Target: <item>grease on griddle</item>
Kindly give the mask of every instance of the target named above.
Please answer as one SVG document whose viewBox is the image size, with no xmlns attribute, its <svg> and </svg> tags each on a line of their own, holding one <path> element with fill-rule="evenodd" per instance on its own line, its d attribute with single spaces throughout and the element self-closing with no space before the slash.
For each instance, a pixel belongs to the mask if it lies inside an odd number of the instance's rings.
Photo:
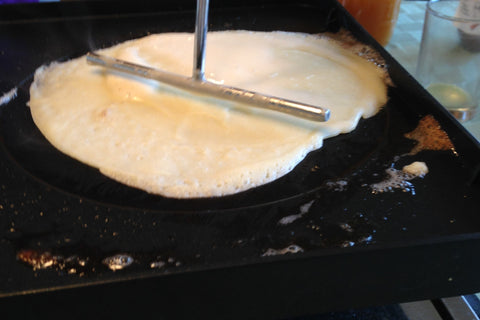
<svg viewBox="0 0 480 320">
<path fill-rule="evenodd" d="M 161 268 L 165 266 L 167 264 L 163 261 L 154 261 L 150 263 L 150 268 L 152 269 Z"/>
<path fill-rule="evenodd" d="M 52 267 L 57 265 L 59 261 L 58 257 L 54 256 L 49 252 L 41 252 L 30 249 L 25 249 L 18 252 L 17 257 L 19 260 L 33 267 L 34 270 L 40 269 L 44 269 Z"/>
<path fill-rule="evenodd" d="M 298 214 L 289 215 L 282 218 L 278 221 L 278 224 L 281 225 L 286 225 L 291 223 L 299 219 L 305 215 L 310 209 L 314 201 L 315 200 L 312 200 L 300 206 Z"/>
<path fill-rule="evenodd" d="M 77 273 L 77 270 L 81 270 L 80 275 L 81 277 L 84 273 L 82 270 L 86 267 L 88 262 L 88 258 L 81 258 L 75 255 L 65 257 L 61 255 L 55 255 L 48 251 L 39 251 L 31 249 L 21 249 L 17 254 L 17 258 L 24 263 L 31 266 L 34 271 L 37 270 L 53 268 L 57 269 L 59 271 L 65 271 L 69 274 Z"/>
<path fill-rule="evenodd" d="M 158 256 L 154 261 L 150 262 L 149 266 L 150 266 L 151 269 L 158 269 L 163 268 L 169 266 L 173 266 L 178 267 L 182 265 L 182 263 L 174 258 L 173 257 L 169 257 L 165 260 L 167 261 L 162 260 L 160 256 Z"/>
<path fill-rule="evenodd" d="M 305 251 L 300 246 L 293 244 L 285 248 L 279 249 L 274 249 L 270 248 L 265 251 L 262 255 L 262 257 L 271 256 L 300 253 L 299 252 Z"/>
<path fill-rule="evenodd" d="M 121 270 L 129 266 L 135 261 L 133 257 L 127 254 L 116 254 L 116 255 L 105 258 L 102 262 L 110 269 L 113 271 Z"/>
<path fill-rule="evenodd" d="M 404 192 L 408 192 L 415 196 L 415 190 L 414 185 L 409 181 L 418 177 L 422 178 L 428 173 L 428 169 L 427 165 L 423 162 L 416 161 L 408 165 L 404 166 L 402 170 L 398 170 L 392 167 L 385 170 L 388 176 L 386 179 L 380 182 L 372 184 L 370 186 L 374 194 L 386 192 L 391 192 L 396 189 L 400 189 Z"/>
<path fill-rule="evenodd" d="M 395 190 L 395 189 L 399 189 L 405 192 L 410 192 L 411 194 L 415 194 L 415 190 L 413 184 L 409 180 L 414 179 L 412 178 L 416 177 L 403 171 L 398 170 L 394 168 L 389 168 L 384 171 L 387 173 L 388 177 L 384 180 L 380 182 L 372 184 L 370 186 L 372 190 L 372 193 L 376 194 L 386 192 L 391 192 Z"/>
<path fill-rule="evenodd" d="M 435 118 L 431 115 L 427 115 L 420 120 L 416 128 L 412 131 L 404 134 L 406 138 L 417 141 L 416 145 L 412 148 L 408 155 L 415 155 L 422 151 L 430 150 L 433 151 L 446 151 L 450 150 L 456 155 L 454 146 L 447 134 L 441 127 Z M 418 177 L 423 178 L 428 172 L 428 168 L 426 164 L 422 162 L 414 162 L 410 165 L 406 166 L 401 170 L 397 170 L 392 166 L 385 170 L 388 177 L 384 180 L 370 185 L 372 193 L 376 194 L 386 192 L 391 192 L 397 189 L 416 195 L 414 185 L 409 181 Z M 400 158 L 399 156 L 396 160 Z"/>
<path fill-rule="evenodd" d="M 340 191 L 345 191 L 348 185 L 348 181 L 343 179 L 344 180 L 330 181 L 326 182 L 325 185 L 326 185 L 328 189 L 335 191 L 342 192 Z"/>
<path fill-rule="evenodd" d="M 414 147 L 409 154 L 414 155 L 424 150 L 442 151 L 446 151 L 451 150 L 455 153 L 455 149 L 453 144 L 446 132 L 442 129 L 440 125 L 435 118 L 431 115 L 427 115 L 420 120 L 418 126 L 412 131 L 404 135 L 406 138 L 417 141 L 417 143 Z"/>
<path fill-rule="evenodd" d="M 338 214 L 329 218 L 320 216 L 316 221 L 313 221 L 305 227 L 314 233 L 318 241 L 326 247 L 339 247 L 344 248 L 357 246 L 368 245 L 375 242 L 374 237 L 376 231 L 366 215 L 358 212 L 355 214 L 350 213 L 345 210 L 345 216 L 338 222 Z M 300 242 L 305 251 L 309 250 L 311 242 L 307 244 Z"/>
<path fill-rule="evenodd" d="M 17 253 L 17 259 L 26 264 L 32 267 L 34 271 L 45 269 L 53 269 L 59 272 L 59 275 L 67 273 L 70 274 L 77 274 L 81 276 L 85 275 L 89 266 L 89 257 L 80 257 L 74 254 L 65 256 L 60 254 L 53 254 L 48 250 L 22 249 Z M 90 271 L 94 271 L 94 267 L 93 269 Z"/>
<path fill-rule="evenodd" d="M 36 249 L 20 249 L 17 254 L 17 259 L 28 266 L 32 267 L 33 271 L 42 270 L 56 271 L 59 276 L 71 275 L 75 274 L 80 277 L 87 276 L 100 272 L 103 273 L 105 267 L 114 272 L 126 269 L 128 267 L 134 267 L 134 265 L 146 265 L 153 269 L 161 269 L 166 272 L 174 268 L 184 265 L 180 260 L 172 256 L 167 256 L 164 258 L 157 253 L 149 254 L 141 254 L 119 253 L 106 256 L 102 254 L 98 257 L 98 252 L 94 251 L 88 252 L 88 249 L 68 248 L 64 248 L 59 252 L 51 253 L 53 251 Z M 72 253 L 72 251 L 83 251 L 84 255 Z M 196 259 L 200 258 L 197 255 Z"/>
</svg>

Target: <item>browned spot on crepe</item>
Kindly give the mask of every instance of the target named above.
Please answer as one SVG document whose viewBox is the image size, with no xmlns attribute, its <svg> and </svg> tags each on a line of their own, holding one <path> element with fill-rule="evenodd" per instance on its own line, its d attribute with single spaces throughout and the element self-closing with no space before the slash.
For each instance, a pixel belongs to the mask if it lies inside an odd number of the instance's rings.
<svg viewBox="0 0 480 320">
<path fill-rule="evenodd" d="M 439 123 L 435 119 L 432 115 L 427 115 L 420 120 L 417 128 L 410 132 L 405 134 L 404 136 L 409 139 L 416 140 L 417 143 L 410 153 L 412 155 L 416 154 L 424 150 L 450 150 L 454 151 L 454 146 L 452 142 L 445 131 L 441 127 Z"/>
</svg>

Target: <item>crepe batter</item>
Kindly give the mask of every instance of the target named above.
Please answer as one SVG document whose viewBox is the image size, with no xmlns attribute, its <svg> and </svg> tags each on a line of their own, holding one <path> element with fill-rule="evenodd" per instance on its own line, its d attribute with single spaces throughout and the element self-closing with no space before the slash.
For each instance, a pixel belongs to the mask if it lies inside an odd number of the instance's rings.
<svg viewBox="0 0 480 320">
<path fill-rule="evenodd" d="M 333 116 L 328 122 L 322 123 L 299 119 L 286 115 L 182 91 L 160 83 L 89 66 L 84 57 L 39 68 L 31 87 L 29 104 L 34 122 L 49 141 L 61 151 L 82 162 L 97 168 L 104 174 L 118 181 L 154 194 L 177 198 L 211 197 L 232 194 L 270 182 L 288 173 L 311 151 L 322 146 L 323 139 L 354 130 L 360 118 L 373 116 L 387 101 L 387 90 L 384 79 L 384 71 L 325 37 L 297 33 L 271 32 L 225 31 L 208 33 L 205 72 L 206 80 L 275 96 L 329 108 Z M 193 35 L 185 33 L 164 33 L 126 42 L 98 52 L 105 55 L 187 76 L 191 75 L 193 64 Z"/>
</svg>

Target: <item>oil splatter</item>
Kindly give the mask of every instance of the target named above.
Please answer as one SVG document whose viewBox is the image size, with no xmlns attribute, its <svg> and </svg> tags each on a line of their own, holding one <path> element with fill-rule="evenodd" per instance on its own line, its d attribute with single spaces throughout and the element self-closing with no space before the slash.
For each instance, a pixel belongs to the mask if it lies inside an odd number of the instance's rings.
<svg viewBox="0 0 480 320">
<path fill-rule="evenodd" d="M 398 170 L 392 167 L 385 170 L 388 176 L 386 179 L 380 182 L 370 185 L 371 189 L 374 194 L 386 192 L 392 192 L 396 189 L 399 189 L 405 192 L 409 192 L 413 195 L 415 194 L 415 190 L 414 185 L 409 181 L 418 177 L 422 178 L 428 173 L 428 169 L 427 165 L 423 162 L 415 162 L 409 165 L 404 166 L 402 170 Z"/>
<path fill-rule="evenodd" d="M 299 208 L 299 214 L 289 215 L 282 218 L 278 221 L 278 224 L 282 225 L 286 225 L 291 223 L 299 219 L 309 211 L 311 207 L 314 202 L 314 200 L 310 201 L 311 202 L 306 203 Z"/>
<path fill-rule="evenodd" d="M 167 264 L 165 262 L 161 261 L 154 261 L 150 263 L 150 268 L 153 269 L 158 269 L 163 267 Z"/>
<path fill-rule="evenodd" d="M 134 261 L 133 257 L 127 254 L 118 254 L 113 256 L 105 258 L 102 262 L 110 269 L 113 271 L 121 270 L 131 265 Z"/>
<path fill-rule="evenodd" d="M 267 249 L 267 251 L 262 254 L 262 257 L 268 256 L 272 256 L 288 254 L 293 254 L 305 251 L 300 246 L 293 244 L 283 249 L 273 249 L 271 248 Z"/>
<path fill-rule="evenodd" d="M 326 186 L 331 190 L 340 192 L 345 190 L 348 185 L 348 181 L 344 180 L 340 180 L 336 181 L 330 181 L 326 183 Z"/>
<path fill-rule="evenodd" d="M 359 240 L 360 243 L 365 243 L 367 244 L 372 242 L 373 238 L 373 236 L 371 235 L 367 235 L 369 236 L 366 236 L 360 239 Z"/>
<path fill-rule="evenodd" d="M 342 223 L 341 225 L 340 223 L 340 228 L 345 231 L 350 233 L 353 232 L 353 228 L 347 223 Z"/>
<path fill-rule="evenodd" d="M 17 259 L 26 264 L 31 266 L 34 271 L 42 269 L 46 269 L 53 268 L 58 271 L 62 272 L 66 269 L 68 274 L 73 274 L 77 273 L 78 269 L 84 270 L 87 266 L 90 258 L 83 258 L 76 255 L 65 256 L 57 254 L 53 254 L 49 251 L 42 251 L 30 249 L 21 249 L 17 254 Z"/>
<path fill-rule="evenodd" d="M 182 263 L 175 258 L 173 257 L 168 257 L 165 262 L 160 256 L 157 256 L 157 258 L 149 263 L 150 268 L 153 269 L 158 269 L 166 267 L 172 267 L 170 266 L 178 267 L 182 265 Z"/>
<path fill-rule="evenodd" d="M 370 185 L 371 189 L 374 194 L 386 192 L 392 192 L 396 189 L 399 189 L 405 192 L 409 192 L 415 195 L 415 190 L 413 184 L 409 181 L 414 177 L 409 174 L 394 168 L 389 168 L 385 170 L 388 175 L 387 179 L 377 183 Z"/>
<path fill-rule="evenodd" d="M 21 261 L 33 267 L 34 270 L 50 268 L 58 264 L 60 259 L 49 252 L 41 252 L 29 249 L 25 249 L 18 252 L 16 257 Z"/>
<path fill-rule="evenodd" d="M 355 242 L 353 241 L 346 241 L 342 243 L 341 246 L 343 248 L 351 247 L 355 246 Z"/>
</svg>

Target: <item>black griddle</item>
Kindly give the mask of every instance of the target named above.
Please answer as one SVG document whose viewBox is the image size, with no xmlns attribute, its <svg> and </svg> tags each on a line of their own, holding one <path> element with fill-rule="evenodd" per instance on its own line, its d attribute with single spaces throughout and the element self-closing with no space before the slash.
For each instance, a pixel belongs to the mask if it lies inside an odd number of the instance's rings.
<svg viewBox="0 0 480 320">
<path fill-rule="evenodd" d="M 209 30 L 242 29 L 267 31 L 276 30 L 316 33 L 350 31 L 355 38 L 379 51 L 384 57 L 394 84 L 389 90 L 389 102 L 377 116 L 362 120 L 354 132 L 327 140 L 322 149 L 312 152 L 288 175 L 267 185 L 232 196 L 208 199 L 176 200 L 148 194 L 108 179 L 97 171 L 60 153 L 47 142 L 32 122 L 28 107 L 29 89 L 35 69 L 44 64 L 68 59 L 127 40 L 159 32 L 194 32 L 195 1 L 168 1 L 154 2 L 140 0 L 135 2 L 107 1 L 30 4 L 0 7 L 0 93 L 18 87 L 17 98 L 0 107 L 0 309 L 9 318 L 70 318 L 130 316 L 169 318 L 283 318 L 353 308 L 480 292 L 480 180 L 480 146 L 455 120 L 334 1 L 211 1 Z M 418 125 L 420 118 L 432 114 L 453 141 L 456 151 L 425 151 L 413 156 L 406 155 L 416 143 L 403 137 Z M 414 161 L 425 161 L 431 171 L 425 178 L 412 180 L 412 189 L 374 194 L 369 186 L 384 179 L 388 167 L 399 168 Z M 26 254 L 45 261 L 42 269 L 18 258 Z M 111 270 L 107 265 L 110 257 L 124 263 L 124 269 Z M 298 214 L 296 221 L 282 225 L 282 218 Z"/>
</svg>

